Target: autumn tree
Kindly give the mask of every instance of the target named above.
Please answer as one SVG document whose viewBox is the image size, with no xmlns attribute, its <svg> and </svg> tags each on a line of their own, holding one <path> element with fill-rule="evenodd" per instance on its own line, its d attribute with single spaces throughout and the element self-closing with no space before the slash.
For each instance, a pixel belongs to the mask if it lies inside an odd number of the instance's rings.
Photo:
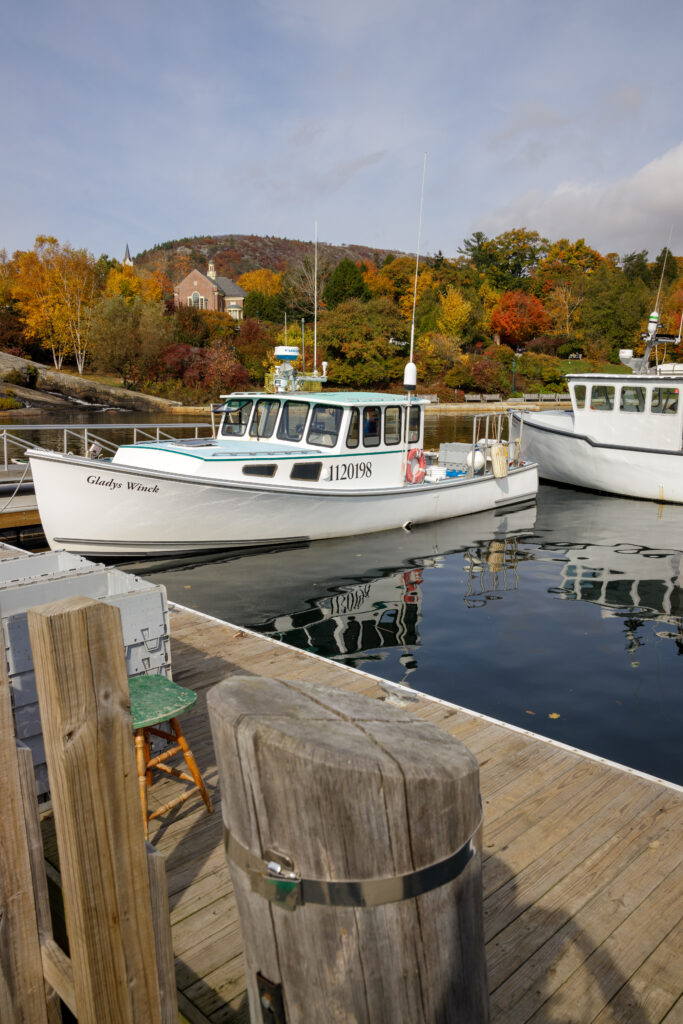
<svg viewBox="0 0 683 1024">
<path fill-rule="evenodd" d="M 501 341 L 513 347 L 526 341 L 549 328 L 550 324 L 549 318 L 540 300 L 534 296 L 522 291 L 509 291 L 503 293 L 490 318 L 492 330 L 499 334 Z"/>
<path fill-rule="evenodd" d="M 148 378 L 162 351 L 172 340 L 172 324 L 162 302 L 144 302 L 138 295 L 130 302 L 121 294 L 101 298 L 94 306 L 91 329 L 91 340 L 95 364 L 99 370 L 120 374 L 124 387 L 138 385 Z"/>
<path fill-rule="evenodd" d="M 411 291 L 413 285 L 415 269 L 415 258 L 406 256 L 388 258 L 377 273 L 365 278 L 373 296 L 384 296 L 398 303 L 402 297 Z"/>
<path fill-rule="evenodd" d="M 35 353 L 30 340 L 25 335 L 23 322 L 20 315 L 18 303 L 14 297 L 15 269 L 15 262 L 7 256 L 6 249 L 0 249 L 0 350 L 22 356 L 34 357 Z M 35 346 L 39 347 L 36 341 Z"/>
<path fill-rule="evenodd" d="M 107 276 L 104 291 L 105 295 L 110 296 L 122 295 L 130 303 L 138 297 L 147 302 L 160 302 L 165 294 L 172 293 L 172 286 L 162 271 L 156 270 L 150 273 L 128 265 L 118 265 L 111 268 Z"/>
<path fill-rule="evenodd" d="M 472 311 L 472 303 L 467 301 L 460 290 L 451 286 L 441 298 L 441 315 L 437 322 L 438 330 L 444 335 L 461 343 L 463 330 L 469 319 Z"/>
<path fill-rule="evenodd" d="M 246 272 L 237 279 L 236 284 L 248 293 L 251 292 L 257 292 L 268 297 L 273 297 L 280 294 L 282 287 L 283 274 L 266 268 L 260 268 L 258 269 Z"/>
<path fill-rule="evenodd" d="M 501 296 L 500 292 L 492 287 L 487 281 L 484 281 L 479 289 L 478 296 L 482 306 L 482 312 L 481 325 L 484 332 L 489 336 L 492 334 L 491 323 L 491 316 L 499 301 Z"/>
<path fill-rule="evenodd" d="M 402 341 L 407 337 L 406 323 L 392 302 L 387 297 L 377 297 L 364 302 L 356 298 L 342 303 L 333 310 L 326 311 L 319 321 L 318 334 L 319 349 L 325 348 L 329 364 L 328 376 L 336 385 L 360 388 L 385 388 L 402 380 L 405 358 L 402 348 L 393 344 L 391 339 Z"/>
<path fill-rule="evenodd" d="M 91 305 L 95 296 L 96 278 L 94 257 L 84 249 L 73 249 L 67 242 L 62 246 L 53 236 L 38 236 L 32 251 L 16 253 L 15 261 L 17 270 L 14 291 L 28 335 L 40 339 L 44 346 L 51 349 L 55 366 L 60 369 L 66 354 L 73 354 L 79 373 L 83 372 L 89 340 Z"/>
<path fill-rule="evenodd" d="M 428 292 L 434 288 L 435 278 L 435 271 L 429 266 L 424 266 L 419 270 L 416 281 L 414 272 L 405 289 L 399 297 L 398 302 L 399 307 L 404 317 L 408 320 L 412 320 L 413 308 L 414 304 L 418 303 Z"/>
</svg>

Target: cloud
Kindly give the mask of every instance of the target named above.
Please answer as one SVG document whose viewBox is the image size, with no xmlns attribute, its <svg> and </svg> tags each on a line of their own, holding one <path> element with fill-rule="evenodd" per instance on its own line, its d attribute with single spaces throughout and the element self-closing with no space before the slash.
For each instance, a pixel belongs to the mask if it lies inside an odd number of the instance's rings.
<svg viewBox="0 0 683 1024">
<path fill-rule="evenodd" d="M 480 219 L 477 228 L 493 236 L 512 227 L 526 226 L 552 239 L 584 237 L 588 243 L 604 253 L 610 251 L 623 254 L 645 248 L 654 255 L 666 245 L 672 227 L 672 250 L 683 247 L 683 141 L 675 147 L 646 164 L 631 176 L 611 182 L 596 183 L 565 180 L 546 194 L 539 189 L 530 191 Z"/>
</svg>

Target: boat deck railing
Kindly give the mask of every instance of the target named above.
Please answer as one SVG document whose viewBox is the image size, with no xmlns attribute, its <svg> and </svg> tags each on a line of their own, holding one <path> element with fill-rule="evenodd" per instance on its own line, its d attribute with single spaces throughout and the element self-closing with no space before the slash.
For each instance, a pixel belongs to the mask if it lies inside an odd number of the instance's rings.
<svg viewBox="0 0 683 1024">
<path fill-rule="evenodd" d="M 35 424 L 10 424 L 0 428 L 0 436 L 2 460 L 0 470 L 6 474 L 17 464 L 25 463 L 25 453 L 28 448 L 34 447 L 85 455 L 92 444 L 99 445 L 103 454 L 112 455 L 122 443 L 135 443 L 145 441 L 163 441 L 191 437 L 209 437 L 213 434 L 211 422 L 176 423 L 146 423 Z"/>
</svg>

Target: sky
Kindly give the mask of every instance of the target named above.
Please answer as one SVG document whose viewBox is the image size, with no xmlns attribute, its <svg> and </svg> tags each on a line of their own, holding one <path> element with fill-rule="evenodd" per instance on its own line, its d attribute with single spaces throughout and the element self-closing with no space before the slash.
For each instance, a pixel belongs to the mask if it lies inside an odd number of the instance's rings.
<svg viewBox="0 0 683 1024">
<path fill-rule="evenodd" d="M 455 255 L 465 239 L 478 230 L 490 236 L 521 226 L 554 240 L 581 238 L 604 254 L 648 250 L 652 260 L 666 244 L 683 256 L 683 3 L 679 0 L 418 0 L 136 0 L 25 0 L 8 3 L 0 11 L 0 87 L 3 98 L 0 173 L 0 250 L 29 249 L 38 233 L 121 259 L 128 243 L 132 256 L 161 242 L 195 235 L 252 234 L 311 240 L 340 244 L 360 244 L 403 251 Z M 421 229 L 419 215 L 426 153 Z"/>
</svg>

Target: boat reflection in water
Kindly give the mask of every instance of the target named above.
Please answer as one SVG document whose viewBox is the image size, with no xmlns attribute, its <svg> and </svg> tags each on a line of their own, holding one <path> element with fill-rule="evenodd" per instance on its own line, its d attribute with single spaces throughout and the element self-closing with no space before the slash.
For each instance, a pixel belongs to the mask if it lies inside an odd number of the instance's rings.
<svg viewBox="0 0 683 1024">
<path fill-rule="evenodd" d="M 425 570 L 443 567 L 447 555 L 460 554 L 465 558 L 468 579 L 466 600 L 471 608 L 487 600 L 491 593 L 517 585 L 513 573 L 518 538 L 532 531 L 537 511 L 534 505 L 510 511 L 484 513 L 422 525 L 409 531 L 393 531 L 332 540 L 311 545 L 237 555 L 128 565 L 131 571 L 149 575 L 166 584 L 170 598 L 308 651 L 354 666 L 385 659 L 387 649 L 398 649 L 403 672 L 399 681 L 405 683 L 417 666 L 416 653 L 422 645 L 419 628 L 422 616 L 422 588 Z M 181 594 L 174 582 L 187 578 Z"/>
<path fill-rule="evenodd" d="M 645 503 L 550 488 L 544 488 L 544 499 L 537 518 L 535 533 L 541 550 L 563 558 L 559 584 L 548 591 L 563 599 L 589 602 L 600 606 L 601 616 L 619 620 L 623 625 L 626 652 L 633 657 L 645 641 L 638 631 L 650 620 L 671 627 L 655 631 L 658 638 L 674 640 L 679 654 L 683 654 L 683 515 L 680 509 L 666 505 L 658 506 L 655 511 Z"/>
<path fill-rule="evenodd" d="M 133 570 L 166 585 L 170 599 L 437 697 L 664 778 L 683 782 L 679 743 L 683 695 L 680 688 L 683 600 L 683 515 L 680 508 L 543 486 L 536 506 L 499 515 L 489 512 L 426 525 L 407 533 L 401 530 L 317 543 L 299 548 L 138 567 Z"/>
</svg>

